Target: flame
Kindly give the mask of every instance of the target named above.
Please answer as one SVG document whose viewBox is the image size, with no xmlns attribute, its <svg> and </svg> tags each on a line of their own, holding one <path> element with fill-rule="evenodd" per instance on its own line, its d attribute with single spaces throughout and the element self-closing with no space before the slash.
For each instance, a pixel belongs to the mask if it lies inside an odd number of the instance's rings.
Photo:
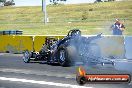
<svg viewBox="0 0 132 88">
<path fill-rule="evenodd" d="M 78 69 L 79 76 L 85 76 L 86 74 L 86 72 L 82 66 L 81 65 Z"/>
</svg>

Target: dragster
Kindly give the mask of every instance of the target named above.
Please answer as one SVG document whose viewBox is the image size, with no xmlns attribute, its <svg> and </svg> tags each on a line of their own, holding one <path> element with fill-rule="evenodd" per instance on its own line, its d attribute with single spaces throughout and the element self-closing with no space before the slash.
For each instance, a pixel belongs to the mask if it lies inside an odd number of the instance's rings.
<svg viewBox="0 0 132 88">
<path fill-rule="evenodd" d="M 64 37 L 64 38 L 57 40 L 56 38 L 52 37 L 46 37 L 45 42 L 45 44 L 43 44 L 42 49 L 38 52 L 25 50 L 23 56 L 23 61 L 26 63 L 28 63 L 33 60 L 34 61 L 46 61 L 47 64 L 52 64 L 57 63 L 61 65 L 62 66 L 70 66 L 75 65 L 76 62 L 80 62 L 91 64 L 95 64 L 95 65 L 99 62 L 100 54 L 99 46 L 94 42 L 93 41 L 101 38 L 102 33 L 99 34 L 95 36 L 87 37 L 81 36 L 81 31 L 78 29 L 73 29 L 68 32 L 67 36 Z"/>
</svg>

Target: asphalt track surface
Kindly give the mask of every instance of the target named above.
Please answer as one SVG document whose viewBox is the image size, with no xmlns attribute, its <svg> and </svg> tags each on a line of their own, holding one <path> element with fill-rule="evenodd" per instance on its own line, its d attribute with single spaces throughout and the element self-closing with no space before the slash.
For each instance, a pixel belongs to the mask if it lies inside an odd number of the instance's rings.
<svg viewBox="0 0 132 88">
<path fill-rule="evenodd" d="M 78 85 L 75 79 L 76 74 L 76 70 L 78 66 L 68 67 L 62 67 L 57 65 L 53 65 L 55 66 L 39 63 L 33 62 L 28 64 L 23 62 L 22 58 L 22 54 L 0 54 L 0 88 L 132 88 L 132 82 L 128 84 L 89 84 L 91 83 L 86 84 L 83 86 Z M 118 71 L 111 66 L 103 66 L 105 67 L 97 66 L 93 67 L 87 67 L 88 74 L 89 73 L 109 73 L 127 73 L 129 72 L 122 71 Z"/>
</svg>

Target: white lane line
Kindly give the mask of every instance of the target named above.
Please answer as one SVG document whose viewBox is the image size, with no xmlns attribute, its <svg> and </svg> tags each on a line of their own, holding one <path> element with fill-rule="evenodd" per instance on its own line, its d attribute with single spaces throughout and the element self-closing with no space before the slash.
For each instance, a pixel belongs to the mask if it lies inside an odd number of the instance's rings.
<svg viewBox="0 0 132 88">
<path fill-rule="evenodd" d="M 68 84 L 58 83 L 52 82 L 40 81 L 32 80 L 22 79 L 14 78 L 0 77 L 0 80 L 7 81 L 20 82 L 27 83 L 40 84 L 52 86 L 64 87 L 69 88 L 91 88 L 93 87 L 88 87 L 75 85 Z"/>
<path fill-rule="evenodd" d="M 0 53 L 0 55 L 5 55 L 2 53 Z"/>
</svg>

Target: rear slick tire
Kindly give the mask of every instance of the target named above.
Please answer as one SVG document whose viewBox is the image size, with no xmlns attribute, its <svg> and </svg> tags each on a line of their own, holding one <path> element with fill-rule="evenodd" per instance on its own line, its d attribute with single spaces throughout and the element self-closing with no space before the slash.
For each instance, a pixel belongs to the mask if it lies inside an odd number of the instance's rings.
<svg viewBox="0 0 132 88">
<path fill-rule="evenodd" d="M 58 57 L 58 61 L 61 66 L 66 67 L 73 66 L 75 63 L 75 59 L 77 59 L 78 54 L 76 52 L 76 48 L 73 46 L 69 46 L 61 45 L 58 49 L 58 55 L 57 53 Z"/>
</svg>

